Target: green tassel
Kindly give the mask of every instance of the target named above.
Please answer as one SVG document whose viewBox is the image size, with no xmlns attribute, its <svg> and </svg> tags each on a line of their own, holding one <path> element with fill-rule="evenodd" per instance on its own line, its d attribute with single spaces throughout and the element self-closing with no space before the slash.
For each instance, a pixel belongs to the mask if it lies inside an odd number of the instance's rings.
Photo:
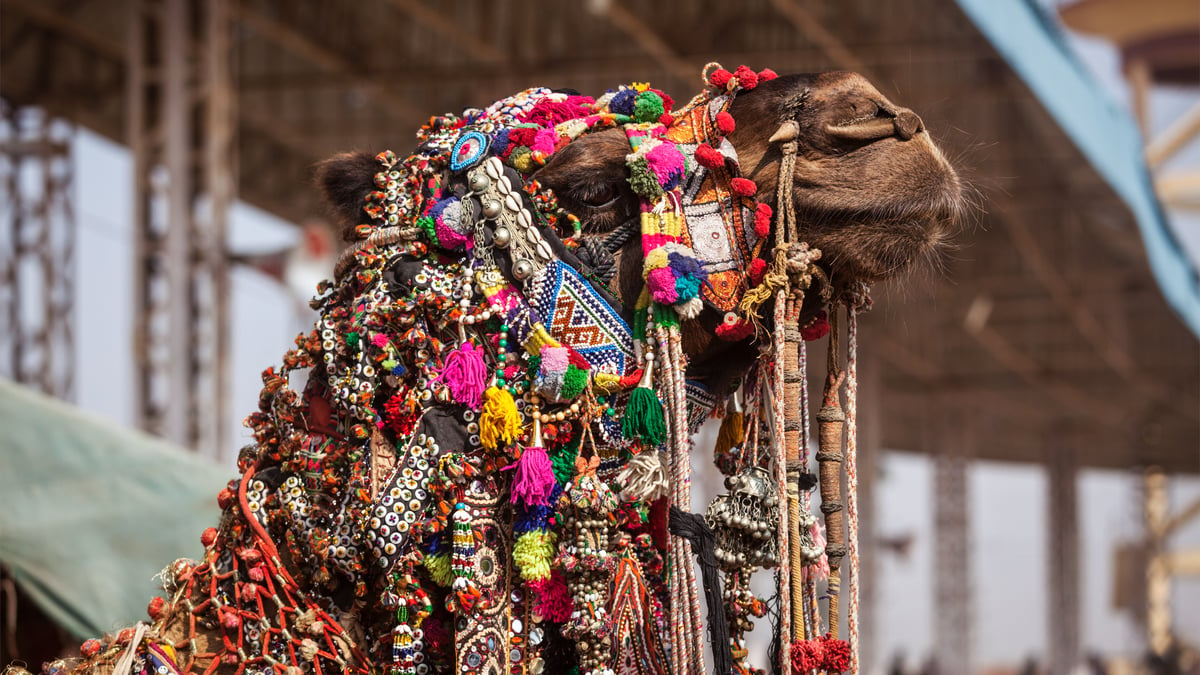
<svg viewBox="0 0 1200 675">
<path fill-rule="evenodd" d="M 627 404 L 624 417 L 622 421 L 622 433 L 628 439 L 638 438 L 648 444 L 655 446 L 662 444 L 666 435 L 666 430 L 662 405 L 658 397 L 652 389 L 638 386 L 634 389 Z"/>
<path fill-rule="evenodd" d="M 570 483 L 575 474 L 575 468 L 574 464 L 580 447 L 580 438 L 577 434 L 570 442 L 554 453 L 551 459 L 552 469 L 556 480 L 560 486 L 565 486 Z"/>
<path fill-rule="evenodd" d="M 451 557 L 449 553 L 442 552 L 442 553 L 431 554 L 427 555 L 423 558 L 422 563 L 429 573 L 432 580 L 440 586 L 449 587 L 453 581 L 453 575 L 451 561 Z"/>
</svg>

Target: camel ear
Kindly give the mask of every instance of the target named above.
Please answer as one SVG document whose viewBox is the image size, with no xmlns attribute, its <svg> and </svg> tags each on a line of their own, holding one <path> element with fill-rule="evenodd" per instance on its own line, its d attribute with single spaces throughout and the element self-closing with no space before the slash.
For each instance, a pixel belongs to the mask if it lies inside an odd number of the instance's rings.
<svg viewBox="0 0 1200 675">
<path fill-rule="evenodd" d="M 374 179 L 381 167 L 372 154 L 361 152 L 350 152 L 336 155 L 320 163 L 316 170 L 316 181 L 334 218 L 338 224 L 344 241 L 355 241 L 354 227 L 368 218 L 363 210 L 367 194 L 376 190 Z"/>
</svg>

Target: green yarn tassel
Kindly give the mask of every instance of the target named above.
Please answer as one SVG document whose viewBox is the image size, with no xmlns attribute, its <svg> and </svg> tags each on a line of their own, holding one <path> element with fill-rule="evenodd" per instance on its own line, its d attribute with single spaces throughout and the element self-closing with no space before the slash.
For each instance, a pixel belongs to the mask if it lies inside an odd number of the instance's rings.
<svg viewBox="0 0 1200 675">
<path fill-rule="evenodd" d="M 554 453 L 551 459 L 552 469 L 556 480 L 560 486 L 565 486 L 570 483 L 575 473 L 575 462 L 580 446 L 580 440 L 578 436 Z"/>
<path fill-rule="evenodd" d="M 666 434 L 663 407 L 656 393 L 651 388 L 638 386 L 634 389 L 630 396 L 622 422 L 622 433 L 626 438 L 631 439 L 637 438 L 654 447 L 664 442 Z"/>
<path fill-rule="evenodd" d="M 429 573 L 432 580 L 440 586 L 449 587 L 453 581 L 453 575 L 451 561 L 451 557 L 449 553 L 444 552 L 440 553 L 426 555 L 421 562 Z"/>
</svg>

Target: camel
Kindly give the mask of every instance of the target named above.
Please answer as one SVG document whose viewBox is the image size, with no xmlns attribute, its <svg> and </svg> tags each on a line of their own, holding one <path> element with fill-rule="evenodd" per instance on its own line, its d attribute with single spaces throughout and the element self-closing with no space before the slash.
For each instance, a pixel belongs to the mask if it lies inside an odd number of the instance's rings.
<svg viewBox="0 0 1200 675">
<path fill-rule="evenodd" d="M 706 67 L 704 91 L 682 107 L 646 84 L 623 86 L 595 99 L 569 90 L 530 89 L 481 109 L 431 118 L 411 155 L 349 153 L 320 164 L 317 179 L 349 247 L 312 302 L 321 318 L 264 377 L 259 410 L 247 418 L 256 440 L 239 455 L 240 474 L 217 496 L 224 517 L 202 535 L 204 559 L 174 561 L 163 572 L 164 595 L 150 603 L 148 622 L 83 644 L 79 660 L 47 664 L 46 673 L 375 673 L 682 673 L 704 668 L 693 641 L 701 625 L 685 535 L 700 543 L 710 526 L 671 509 L 687 492 L 679 462 L 695 424 L 744 387 L 751 370 L 774 357 L 769 318 L 785 287 L 803 282 L 792 312 L 797 325 L 810 330 L 833 299 L 939 256 L 966 205 L 964 186 L 915 113 L 890 102 L 860 75 L 841 72 L 777 77 L 773 72 Z M 717 563 L 727 573 L 786 562 L 765 523 L 740 522 L 765 543 L 747 556 L 717 549 Z M 748 467 L 730 480 L 731 495 L 756 501 L 776 524 L 780 500 L 767 468 Z M 725 605 L 762 607 L 729 585 Z M 752 672 L 743 652 L 717 670 Z M 757 434 L 751 424 L 732 430 L 736 445 Z M 733 631 L 748 624 L 730 614 Z"/>
</svg>

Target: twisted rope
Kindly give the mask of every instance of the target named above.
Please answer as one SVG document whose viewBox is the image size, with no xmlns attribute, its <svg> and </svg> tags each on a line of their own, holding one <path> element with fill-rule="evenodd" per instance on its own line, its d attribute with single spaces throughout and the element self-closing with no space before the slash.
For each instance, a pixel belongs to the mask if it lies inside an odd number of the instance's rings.
<svg viewBox="0 0 1200 675">
<path fill-rule="evenodd" d="M 690 478 L 690 435 L 688 431 L 686 408 L 686 392 L 683 377 L 686 366 L 678 325 L 665 326 L 656 323 L 655 333 L 662 362 L 663 378 L 670 421 L 671 503 L 684 510 L 690 510 L 691 501 Z M 700 614 L 699 592 L 689 543 L 684 537 L 672 536 L 670 546 L 672 564 L 671 602 L 674 619 L 671 633 L 677 640 L 672 657 L 673 672 L 697 675 L 704 673 L 703 644 L 703 626 Z"/>
<path fill-rule="evenodd" d="M 858 537 L 857 468 L 856 463 L 857 441 L 857 314 L 857 303 L 847 303 L 847 344 L 846 417 L 847 432 L 845 465 L 847 477 L 847 509 L 848 527 L 847 533 L 850 563 L 848 628 L 851 653 L 851 675 L 857 675 L 859 671 L 859 591 L 860 579 Z"/>
<path fill-rule="evenodd" d="M 840 594 L 840 563 L 846 552 L 841 489 L 841 465 L 844 459 L 842 448 L 845 415 L 840 405 L 839 392 L 846 375 L 838 369 L 839 345 L 839 314 L 835 310 L 830 317 L 831 327 L 828 354 L 829 375 L 826 380 L 823 405 L 818 414 L 820 445 L 817 456 L 822 500 L 821 510 L 825 516 L 827 539 L 826 551 L 830 569 L 827 588 L 828 600 L 828 620 L 829 634 L 832 639 L 837 639 L 839 634 Z"/>
<path fill-rule="evenodd" d="M 786 305 L 786 291 L 780 290 L 776 295 L 774 306 L 775 345 L 776 351 L 770 383 L 771 388 L 769 398 L 772 408 L 772 420 L 775 428 L 771 440 L 776 479 L 780 495 L 787 495 L 788 485 L 786 454 L 787 450 L 782 429 L 786 415 L 784 399 L 784 385 L 785 367 L 782 351 L 785 344 L 784 333 Z M 778 580 L 780 603 L 780 617 L 776 638 L 779 642 L 780 673 L 789 673 L 791 668 L 791 633 L 795 614 L 803 615 L 802 598 L 795 594 L 800 590 L 791 588 L 792 566 L 792 550 L 789 535 L 791 525 L 789 509 L 781 508 L 777 536 L 781 553 Z"/>
</svg>

